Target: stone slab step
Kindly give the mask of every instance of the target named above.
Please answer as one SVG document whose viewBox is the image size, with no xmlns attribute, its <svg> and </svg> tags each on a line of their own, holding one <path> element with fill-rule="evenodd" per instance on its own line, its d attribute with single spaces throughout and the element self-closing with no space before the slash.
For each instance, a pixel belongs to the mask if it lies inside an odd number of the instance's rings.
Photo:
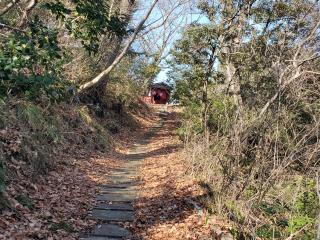
<svg viewBox="0 0 320 240">
<path fill-rule="evenodd" d="M 101 187 L 99 188 L 111 188 L 128 189 L 137 189 L 138 185 L 138 182 L 136 181 L 131 181 L 129 182 L 121 183 L 117 184 L 111 183 L 99 186 Z"/>
<path fill-rule="evenodd" d="M 145 158 L 145 153 L 141 153 L 139 150 L 139 153 L 135 153 L 129 154 L 126 156 L 126 158 L 132 160 L 130 159 L 135 160 L 139 160 Z"/>
<path fill-rule="evenodd" d="M 84 236 L 79 238 L 79 240 L 121 240 L 121 238 L 113 238 L 107 237 L 97 236 L 87 235 L 89 236 Z"/>
<path fill-rule="evenodd" d="M 131 168 L 131 169 L 135 168 L 137 171 L 138 169 L 141 165 L 141 160 L 131 160 L 127 162 L 126 165 L 127 168 Z"/>
<path fill-rule="evenodd" d="M 137 195 L 137 191 L 134 189 L 118 188 L 109 188 L 103 187 L 105 188 L 100 188 L 100 191 L 98 191 L 102 194 L 110 193 L 115 194 L 121 194 L 132 195 L 136 196 Z"/>
<path fill-rule="evenodd" d="M 130 157 L 125 164 L 125 168 L 126 167 L 129 169 L 138 169 L 141 165 L 141 163 L 144 157 L 143 158 L 135 159 Z"/>
<path fill-rule="evenodd" d="M 98 224 L 93 231 L 93 235 L 97 236 L 110 237 L 114 237 L 119 238 L 128 237 L 130 234 L 130 232 L 126 229 L 117 225 L 111 224 Z"/>
<path fill-rule="evenodd" d="M 114 203 L 112 204 L 100 204 L 94 207 L 94 209 L 107 210 L 116 210 L 129 211 L 133 211 L 134 209 L 132 204 L 130 203 Z"/>
<path fill-rule="evenodd" d="M 133 176 L 121 175 L 116 175 L 110 174 L 109 176 L 108 174 L 108 179 L 114 181 L 130 181 L 134 179 L 134 177 Z"/>
<path fill-rule="evenodd" d="M 137 169 L 135 168 L 128 168 L 124 169 L 113 169 L 111 172 L 111 174 L 115 174 L 113 173 L 118 174 L 137 174 Z"/>
<path fill-rule="evenodd" d="M 97 197 L 98 202 L 99 201 L 117 202 L 131 202 L 135 200 L 136 198 L 136 194 L 122 193 L 107 193 L 99 195 Z"/>
<path fill-rule="evenodd" d="M 118 177 L 127 178 L 131 179 L 137 177 L 138 175 L 136 171 L 135 171 L 131 173 L 117 172 L 111 172 L 108 176 L 109 178 Z"/>
<path fill-rule="evenodd" d="M 109 178 L 108 180 L 110 181 L 110 185 L 128 185 L 130 184 L 138 186 L 136 185 L 138 185 L 138 181 L 135 179 L 121 179 Z"/>
<path fill-rule="evenodd" d="M 97 209 L 93 209 L 91 215 L 91 216 L 93 219 L 109 221 L 120 222 L 130 222 L 134 220 L 134 215 L 133 211 L 107 210 Z"/>
<path fill-rule="evenodd" d="M 109 175 L 108 180 L 114 184 L 128 184 L 134 182 L 135 178 L 124 177 L 122 176 L 110 176 Z"/>
</svg>

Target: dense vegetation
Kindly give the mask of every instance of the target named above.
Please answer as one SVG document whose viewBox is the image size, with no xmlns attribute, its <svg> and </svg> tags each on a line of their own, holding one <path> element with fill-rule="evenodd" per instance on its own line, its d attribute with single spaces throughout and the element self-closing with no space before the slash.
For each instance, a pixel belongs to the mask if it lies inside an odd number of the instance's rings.
<svg viewBox="0 0 320 240">
<path fill-rule="evenodd" d="M 207 189 L 211 197 L 210 203 L 212 212 L 224 215 L 236 224 L 235 235 L 239 237 L 251 236 L 263 239 L 316 239 L 319 204 L 317 193 L 317 172 L 319 168 L 319 105 L 319 78 L 320 70 L 319 53 L 320 7 L 317 1 L 236 1 L 201 1 L 198 7 L 202 21 L 189 25 L 172 51 L 171 74 L 176 83 L 176 97 L 184 107 L 183 122 L 179 132 L 185 143 L 186 160 L 189 171 L 197 177 Z"/>
<path fill-rule="evenodd" d="M 159 70 L 145 53 L 136 53 L 129 44 L 121 63 L 116 64 L 107 78 L 108 84 L 104 83 L 80 93 L 79 88 L 85 83 L 90 81 L 116 60 L 127 40 L 133 33 L 129 24 L 137 6 L 134 1 L 81 0 L 51 1 L 15 1 L 7 0 L 0 3 L 0 166 L 0 210 L 8 205 L 5 199 L 5 185 L 15 178 L 15 173 L 11 169 L 19 160 L 28 164 L 28 174 L 33 177 L 50 169 L 59 161 L 59 154 L 68 143 L 75 143 L 89 149 L 107 150 L 112 145 L 110 134 L 118 133 L 121 127 L 136 127 L 128 113 L 141 109 L 139 98 Z"/>
</svg>

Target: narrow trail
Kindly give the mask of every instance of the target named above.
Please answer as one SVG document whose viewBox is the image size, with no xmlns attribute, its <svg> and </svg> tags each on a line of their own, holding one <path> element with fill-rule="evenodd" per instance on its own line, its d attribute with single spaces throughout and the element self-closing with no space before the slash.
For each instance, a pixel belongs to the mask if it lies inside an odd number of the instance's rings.
<svg viewBox="0 0 320 240">
<path fill-rule="evenodd" d="M 146 153 L 148 150 L 148 146 L 155 132 L 160 129 L 167 114 L 164 110 L 159 113 L 160 121 L 152 127 L 149 130 L 142 139 L 138 139 L 136 144 L 129 150 L 124 163 L 121 167 L 112 170 L 108 177 L 108 183 L 99 187 L 99 193 L 96 198 L 97 204 L 90 213 L 90 218 L 98 221 L 98 223 L 92 231 L 91 233 L 82 235 L 81 240 L 108 240 L 131 239 L 132 235 L 130 231 L 128 230 L 130 222 L 134 222 L 134 211 L 133 204 L 139 195 L 138 188 L 139 182 L 138 177 L 139 173 L 138 170 Z"/>
</svg>

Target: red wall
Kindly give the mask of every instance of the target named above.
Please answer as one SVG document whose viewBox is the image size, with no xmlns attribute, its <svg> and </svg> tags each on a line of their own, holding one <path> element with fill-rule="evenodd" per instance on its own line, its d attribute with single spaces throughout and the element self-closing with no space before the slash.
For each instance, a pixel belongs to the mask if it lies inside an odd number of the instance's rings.
<svg viewBox="0 0 320 240">
<path fill-rule="evenodd" d="M 151 90 L 151 99 L 152 103 L 157 104 L 165 104 L 167 103 L 169 99 L 169 95 L 167 91 L 163 89 L 159 88 L 155 88 Z"/>
</svg>

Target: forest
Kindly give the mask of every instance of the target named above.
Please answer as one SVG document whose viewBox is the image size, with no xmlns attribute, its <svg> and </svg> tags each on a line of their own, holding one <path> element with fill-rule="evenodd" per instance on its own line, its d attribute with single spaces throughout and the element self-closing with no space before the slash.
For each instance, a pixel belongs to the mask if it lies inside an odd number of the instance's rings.
<svg viewBox="0 0 320 240">
<path fill-rule="evenodd" d="M 62 0 L 0 0 L 0 239 L 80 239 L 81 233 L 89 231 L 98 222 L 87 218 L 87 213 L 94 203 L 97 192 L 96 186 L 103 184 L 111 169 L 124 162 L 121 158 L 149 134 L 146 129 L 154 129 L 158 120 L 163 126 L 145 146 L 153 155 L 146 153 L 138 171 L 146 187 L 140 184 L 140 196 L 134 206 L 135 220 L 128 228 L 134 234 L 127 239 L 215 239 L 219 240 L 244 239 L 320 240 L 320 3 L 316 0 Z M 154 106 L 143 101 L 153 84 L 164 82 L 170 92 L 170 101 L 164 106 Z M 156 198 L 159 193 L 145 190 L 160 184 L 163 196 Z M 192 227 L 191 218 L 198 219 Z M 154 163 L 152 171 L 146 167 Z M 162 213 L 162 204 L 167 207 Z"/>
</svg>

